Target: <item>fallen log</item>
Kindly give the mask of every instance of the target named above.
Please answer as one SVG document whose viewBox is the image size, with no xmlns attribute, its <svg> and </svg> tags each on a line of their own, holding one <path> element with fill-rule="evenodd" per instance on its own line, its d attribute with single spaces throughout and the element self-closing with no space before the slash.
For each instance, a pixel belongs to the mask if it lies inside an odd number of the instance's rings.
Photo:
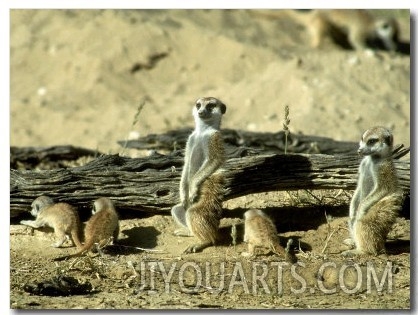
<svg viewBox="0 0 418 315">
<path fill-rule="evenodd" d="M 155 213 L 167 213 L 179 199 L 178 190 L 183 162 L 182 151 L 177 151 L 169 155 L 154 154 L 146 158 L 132 158 L 115 155 L 103 155 L 83 166 L 71 168 L 40 171 L 11 169 L 10 180 L 10 214 L 12 218 L 30 210 L 30 203 L 41 194 L 48 195 L 57 201 L 69 202 L 81 210 L 90 212 L 92 201 L 102 195 L 113 199 L 119 211 L 134 210 Z M 312 154 L 267 154 L 228 159 L 225 165 L 226 189 L 225 200 L 249 194 L 278 190 L 321 189 L 340 189 L 351 190 L 355 189 L 359 159 L 356 153 L 336 155 Z M 402 189 L 408 195 L 410 190 L 410 160 L 396 160 L 395 164 L 398 172 Z M 402 155 L 410 149 L 403 149 Z"/>
<path fill-rule="evenodd" d="M 256 151 L 266 153 L 284 153 L 286 143 L 284 130 L 275 133 L 269 132 L 255 132 L 232 129 L 220 129 L 226 146 L 233 152 L 233 148 L 242 147 L 250 148 Z M 351 153 L 356 151 L 358 147 L 358 142 L 342 141 L 336 141 L 330 138 L 309 135 L 289 134 L 287 144 L 287 153 L 303 153 L 334 154 Z M 121 141 L 117 143 L 125 148 L 129 148 L 141 150 L 163 150 L 174 151 L 179 148 L 184 148 L 188 137 L 194 129 L 191 128 L 175 129 L 162 134 L 151 134 L 135 140 Z"/>
<path fill-rule="evenodd" d="M 94 157 L 102 154 L 97 151 L 69 145 L 59 145 L 61 146 L 39 147 L 15 147 L 13 145 L 10 149 L 10 168 L 17 169 L 32 169 L 38 167 L 41 163 L 44 165 L 48 164 L 49 168 L 55 168 L 64 167 L 63 162 L 66 161 L 74 161 L 82 157 Z"/>
</svg>

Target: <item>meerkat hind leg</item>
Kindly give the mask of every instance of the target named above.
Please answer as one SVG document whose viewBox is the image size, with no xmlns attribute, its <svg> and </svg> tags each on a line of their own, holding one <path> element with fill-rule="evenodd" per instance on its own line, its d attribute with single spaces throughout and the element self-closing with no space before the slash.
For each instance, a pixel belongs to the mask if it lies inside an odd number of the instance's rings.
<svg viewBox="0 0 418 315">
<path fill-rule="evenodd" d="M 244 257 L 251 257 L 255 256 L 255 252 L 256 246 L 254 244 L 250 243 L 248 243 L 248 252 L 243 252 L 240 254 Z"/>
<path fill-rule="evenodd" d="M 58 248 L 62 246 L 66 241 L 70 239 L 70 237 L 64 233 L 62 232 L 57 232 L 56 235 L 58 240 L 54 243 L 53 242 L 52 247 L 54 247 Z"/>
</svg>

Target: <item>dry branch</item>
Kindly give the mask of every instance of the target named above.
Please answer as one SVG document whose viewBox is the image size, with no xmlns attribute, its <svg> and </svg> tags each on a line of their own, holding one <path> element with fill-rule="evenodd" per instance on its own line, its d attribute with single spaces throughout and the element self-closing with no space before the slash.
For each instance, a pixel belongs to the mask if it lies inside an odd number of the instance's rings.
<svg viewBox="0 0 418 315">
<path fill-rule="evenodd" d="M 221 130 L 226 147 L 233 151 L 233 148 L 250 148 L 256 151 L 266 153 L 284 153 L 286 139 L 284 130 L 275 133 L 269 132 L 253 132 L 241 130 L 229 129 L 223 129 Z M 306 135 L 290 134 L 288 140 L 288 145 L 287 152 L 292 153 L 309 153 L 332 154 L 351 153 L 356 151 L 358 147 L 358 142 L 338 141 L 329 138 L 316 136 Z M 117 142 L 124 147 L 143 150 L 160 150 L 162 149 L 172 151 L 178 148 L 184 148 L 188 137 L 192 131 L 191 127 L 169 131 L 163 134 L 151 134 L 136 140 L 122 141 Z"/>
<path fill-rule="evenodd" d="M 121 211 L 128 209 L 158 213 L 166 213 L 179 199 L 178 190 L 183 160 L 180 150 L 170 155 L 155 155 L 145 158 L 131 158 L 114 155 L 104 155 L 81 167 L 41 171 L 29 171 L 11 170 L 10 193 L 10 204 L 11 218 L 29 210 L 30 203 L 39 195 L 47 194 L 57 201 L 67 201 L 84 211 L 86 207 L 90 208 L 92 200 L 102 196 L 111 197 Z M 351 190 L 355 188 L 359 158 L 355 153 L 352 154 L 331 155 L 315 154 L 267 154 L 229 159 L 224 166 L 227 183 L 225 199 L 230 199 L 248 194 L 280 190 L 319 189 L 344 189 Z M 410 183 L 410 162 L 397 160 L 396 164 L 402 188 L 409 195 Z"/>
</svg>

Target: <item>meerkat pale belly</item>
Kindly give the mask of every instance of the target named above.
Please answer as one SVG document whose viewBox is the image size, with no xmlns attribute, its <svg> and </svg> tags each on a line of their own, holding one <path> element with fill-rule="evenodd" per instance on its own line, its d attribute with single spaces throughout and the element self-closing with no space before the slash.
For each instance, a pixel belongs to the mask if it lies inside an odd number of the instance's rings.
<svg viewBox="0 0 418 315">
<path fill-rule="evenodd" d="M 387 235 L 396 219 L 399 211 L 402 206 L 403 199 L 402 192 L 399 187 L 398 179 L 392 157 L 393 141 L 393 137 L 390 131 L 383 127 L 373 127 L 364 133 L 361 140 L 358 152 L 364 156 L 359 166 L 357 186 L 350 203 L 349 222 L 349 227 L 351 238 L 343 242 L 356 248 L 343 252 L 345 256 L 360 254 L 366 254 L 377 255 L 385 252 L 384 246 Z"/>
<path fill-rule="evenodd" d="M 223 141 L 220 131 L 221 118 L 226 111 L 226 106 L 218 99 L 211 97 L 205 97 L 197 100 L 193 110 L 193 114 L 195 122 L 195 129 L 189 137 L 186 145 L 184 163 L 180 184 L 180 203 L 173 207 L 171 213 L 176 222 L 187 231 L 176 231 L 176 235 L 194 235 L 201 242 L 188 247 L 185 252 L 196 252 L 216 243 L 218 239 L 218 230 L 221 217 L 224 185 L 224 179 L 220 168 L 224 162 L 225 156 Z"/>
</svg>

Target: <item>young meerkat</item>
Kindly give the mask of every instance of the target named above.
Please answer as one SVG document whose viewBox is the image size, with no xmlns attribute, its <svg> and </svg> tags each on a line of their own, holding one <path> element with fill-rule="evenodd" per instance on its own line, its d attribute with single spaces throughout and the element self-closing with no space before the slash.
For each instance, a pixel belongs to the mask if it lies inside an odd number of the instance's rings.
<svg viewBox="0 0 418 315">
<path fill-rule="evenodd" d="M 54 247 L 61 247 L 67 239 L 71 239 L 74 245 L 80 248 L 82 245 L 80 241 L 80 233 L 81 229 L 79 216 L 75 208 L 67 203 L 59 202 L 61 203 L 55 203 L 49 196 L 40 196 L 33 201 L 31 205 L 31 214 L 36 218 L 34 221 L 28 220 L 23 220 L 19 223 L 25 225 L 32 227 L 32 228 L 49 227 L 53 228 L 57 241 L 51 245 Z"/>
<path fill-rule="evenodd" d="M 117 241 L 119 230 L 119 223 L 118 216 L 113 203 L 109 198 L 103 197 L 94 201 L 93 206 L 92 215 L 86 223 L 84 231 L 84 236 L 85 242 L 77 252 L 73 254 L 61 257 L 55 259 L 55 261 L 60 261 L 67 258 L 79 256 L 91 249 L 93 245 L 97 243 L 99 247 L 105 245 L 113 237 L 113 241 Z"/>
<path fill-rule="evenodd" d="M 186 249 L 185 253 L 197 252 L 216 243 L 218 239 L 218 232 L 222 211 L 222 203 L 224 191 L 224 178 L 220 168 L 225 160 L 225 152 L 220 127 L 222 115 L 226 113 L 226 105 L 216 98 L 210 97 L 204 97 L 197 100 L 192 112 L 195 120 L 195 129 L 189 137 L 186 146 L 184 164 L 180 184 L 180 203 L 173 207 L 171 211 L 173 217 L 180 226 L 186 228 L 186 232 L 179 230 L 175 231 L 176 235 L 190 236 L 194 235 L 199 239 L 200 243 L 192 245 Z"/>
<path fill-rule="evenodd" d="M 367 10 L 343 9 L 323 10 L 319 9 L 313 11 L 307 24 L 307 27 L 312 39 L 311 45 L 316 48 L 320 46 L 325 37 L 329 36 L 333 38 L 347 41 L 351 48 L 358 50 L 363 50 L 369 47 L 376 47 L 383 46 L 381 48 L 391 51 L 395 51 L 399 42 L 399 27 L 397 23 L 394 19 L 378 19 L 371 15 Z"/>
<path fill-rule="evenodd" d="M 342 252 L 346 256 L 351 256 L 359 254 L 365 254 L 378 255 L 385 252 L 385 240 L 402 206 L 403 198 L 402 192 L 399 187 L 398 179 L 392 157 L 393 139 L 393 135 L 387 128 L 377 126 L 365 131 L 361 139 L 358 151 L 360 155 L 364 156 L 360 164 L 358 173 L 359 175 L 356 189 L 350 203 L 349 217 L 350 215 L 349 228 L 351 238 L 344 241 L 345 245 L 354 246 L 356 248 Z"/>
<path fill-rule="evenodd" d="M 255 250 L 259 247 L 269 249 L 278 255 L 293 263 L 296 262 L 296 258 L 292 252 L 291 254 L 289 248 L 285 249 L 280 243 L 279 237 L 275 226 L 273 222 L 262 210 L 256 209 L 247 210 L 244 215 L 245 222 L 244 229 L 245 229 L 244 236 L 244 242 L 248 243 L 248 252 L 241 253 L 242 256 L 247 257 L 251 257 L 256 256 Z"/>
</svg>

